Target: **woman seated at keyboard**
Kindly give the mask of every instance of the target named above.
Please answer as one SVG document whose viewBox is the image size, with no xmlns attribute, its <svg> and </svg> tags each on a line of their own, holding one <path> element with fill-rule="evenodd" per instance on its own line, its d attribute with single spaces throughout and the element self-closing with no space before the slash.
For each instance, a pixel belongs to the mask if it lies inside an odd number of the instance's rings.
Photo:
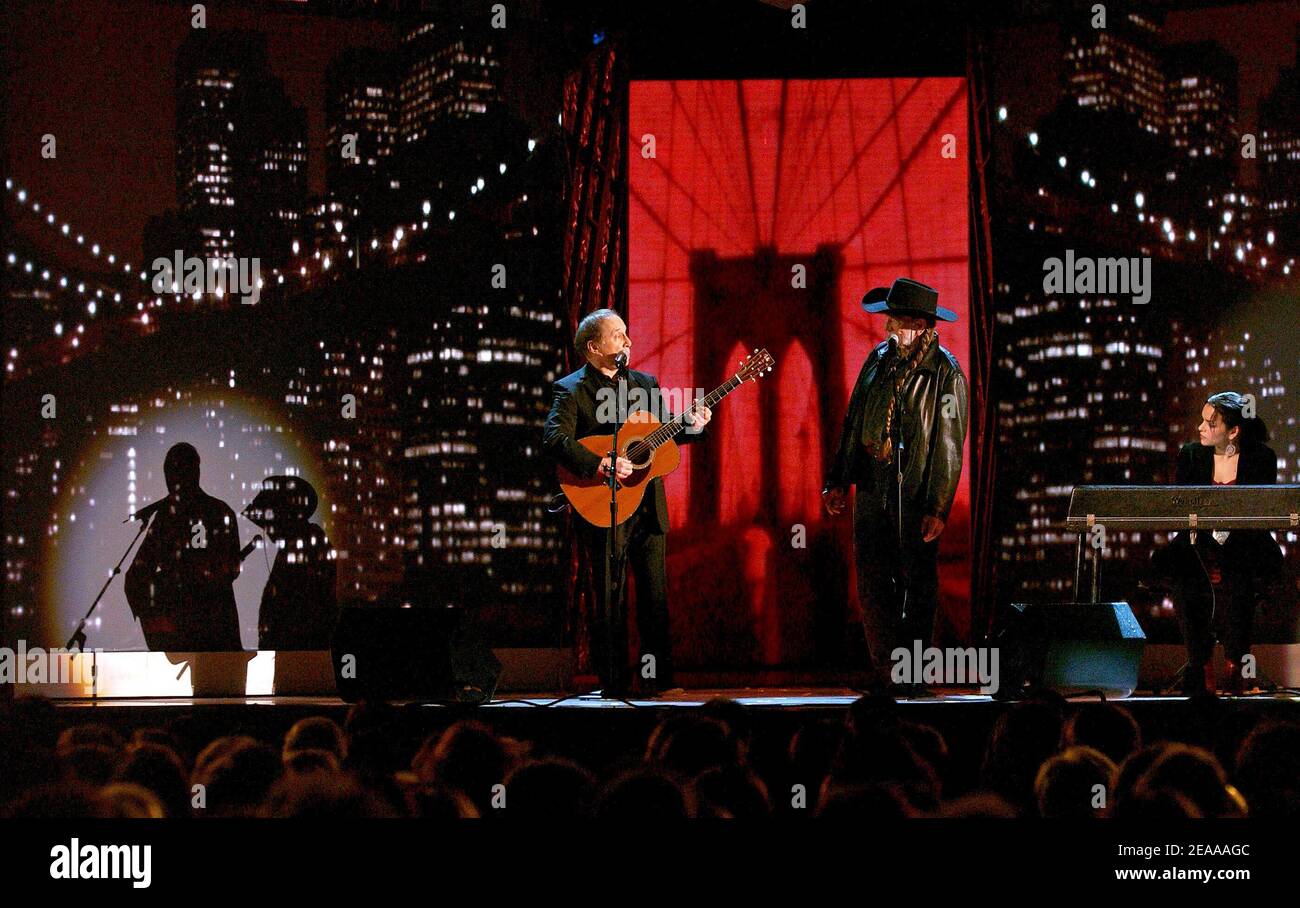
<svg viewBox="0 0 1300 908">
<path fill-rule="evenodd" d="M 1156 570 L 1167 579 L 1189 656 L 1183 679 L 1183 692 L 1190 696 L 1213 696 L 1215 692 L 1213 654 L 1217 624 L 1224 648 L 1227 693 L 1241 694 L 1247 686 L 1243 671 L 1250 648 L 1251 629 L 1256 605 L 1276 594 L 1284 575 L 1282 551 L 1268 530 L 1239 530 L 1195 533 L 1184 529 L 1168 547 L 1155 553 Z M 1246 415 L 1248 399 L 1233 391 L 1212 394 L 1201 409 L 1198 441 L 1185 444 L 1179 452 L 1175 483 L 1181 485 L 1260 485 L 1277 483 L 1277 455 L 1267 446 L 1268 432 L 1260 418 Z"/>
</svg>

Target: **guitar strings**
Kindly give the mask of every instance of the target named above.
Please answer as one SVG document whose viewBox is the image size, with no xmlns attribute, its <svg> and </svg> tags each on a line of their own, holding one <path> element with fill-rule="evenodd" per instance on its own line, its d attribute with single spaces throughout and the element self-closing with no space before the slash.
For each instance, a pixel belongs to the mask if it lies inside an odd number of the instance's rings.
<svg viewBox="0 0 1300 908">
<path fill-rule="evenodd" d="M 684 428 L 683 416 L 695 409 L 695 404 L 684 413 L 675 415 L 649 435 L 630 444 L 624 452 L 633 463 L 644 453 L 651 452 Z M 736 374 L 701 402 L 703 406 L 713 407 L 725 396 L 743 383 Z"/>
</svg>

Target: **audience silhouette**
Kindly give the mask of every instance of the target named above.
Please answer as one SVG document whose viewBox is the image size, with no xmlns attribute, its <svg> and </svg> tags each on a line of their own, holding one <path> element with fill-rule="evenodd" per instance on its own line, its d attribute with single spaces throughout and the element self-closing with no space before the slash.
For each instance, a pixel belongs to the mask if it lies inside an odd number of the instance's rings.
<svg viewBox="0 0 1300 908">
<path fill-rule="evenodd" d="M 63 726 L 46 701 L 23 699 L 0 707 L 0 816 L 49 818 L 366 817 L 483 818 L 757 818 L 783 816 L 896 819 L 909 817 L 1180 818 L 1300 815 L 1300 725 L 1269 719 L 1236 733 L 1219 725 L 1202 733 L 1235 756 L 1226 763 L 1195 742 L 1164 740 L 1143 746 L 1141 729 L 1126 708 L 1112 703 L 1074 704 L 1049 696 L 1018 702 L 1000 714 L 988 733 L 982 764 L 968 741 L 955 750 L 935 727 L 903 719 L 894 701 L 868 696 L 852 704 L 841 723 L 813 717 L 777 738 L 741 704 L 724 700 L 664 718 L 649 732 L 637 752 L 592 763 L 502 734 L 486 721 L 461 718 L 414 739 L 412 715 L 378 701 L 354 704 L 342 725 L 326 715 L 302 718 L 270 740 L 243 734 L 206 738 L 191 719 L 133 729 L 128 736 L 101 721 Z"/>
</svg>

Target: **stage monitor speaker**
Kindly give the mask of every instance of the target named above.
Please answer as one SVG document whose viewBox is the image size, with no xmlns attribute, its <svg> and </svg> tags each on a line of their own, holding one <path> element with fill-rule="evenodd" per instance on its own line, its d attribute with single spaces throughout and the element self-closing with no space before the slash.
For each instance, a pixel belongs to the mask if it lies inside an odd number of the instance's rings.
<svg viewBox="0 0 1300 908">
<path fill-rule="evenodd" d="M 332 642 L 333 667 L 339 694 L 347 703 L 363 699 L 472 703 L 487 702 L 495 692 L 502 665 L 487 645 L 463 625 L 460 610 L 449 608 L 351 607 L 342 609 Z"/>
<path fill-rule="evenodd" d="M 994 639 L 1007 674 L 998 692 L 1004 698 L 1018 697 L 1025 685 L 1049 688 L 1066 694 L 1099 691 L 1115 697 L 1128 697 L 1137 687 L 1145 635 L 1126 602 L 1073 602 L 1041 604 L 1021 603 L 1011 605 Z"/>
</svg>

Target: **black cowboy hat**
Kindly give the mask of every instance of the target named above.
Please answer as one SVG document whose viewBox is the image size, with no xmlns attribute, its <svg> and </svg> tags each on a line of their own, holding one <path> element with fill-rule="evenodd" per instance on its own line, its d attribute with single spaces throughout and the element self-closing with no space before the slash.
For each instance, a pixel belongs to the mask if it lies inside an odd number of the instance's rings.
<svg viewBox="0 0 1300 908">
<path fill-rule="evenodd" d="M 274 522 L 285 523 L 308 520 L 315 511 L 318 503 L 318 496 L 311 484 L 299 476 L 286 475 L 266 476 L 262 482 L 262 489 L 244 510 L 243 515 L 255 524 L 264 527 Z"/>
<path fill-rule="evenodd" d="M 871 290 L 862 298 L 862 306 L 866 312 L 908 315 L 924 317 L 952 322 L 957 320 L 956 312 L 937 305 L 938 290 L 907 278 L 897 278 L 890 288 L 880 287 Z"/>
</svg>

